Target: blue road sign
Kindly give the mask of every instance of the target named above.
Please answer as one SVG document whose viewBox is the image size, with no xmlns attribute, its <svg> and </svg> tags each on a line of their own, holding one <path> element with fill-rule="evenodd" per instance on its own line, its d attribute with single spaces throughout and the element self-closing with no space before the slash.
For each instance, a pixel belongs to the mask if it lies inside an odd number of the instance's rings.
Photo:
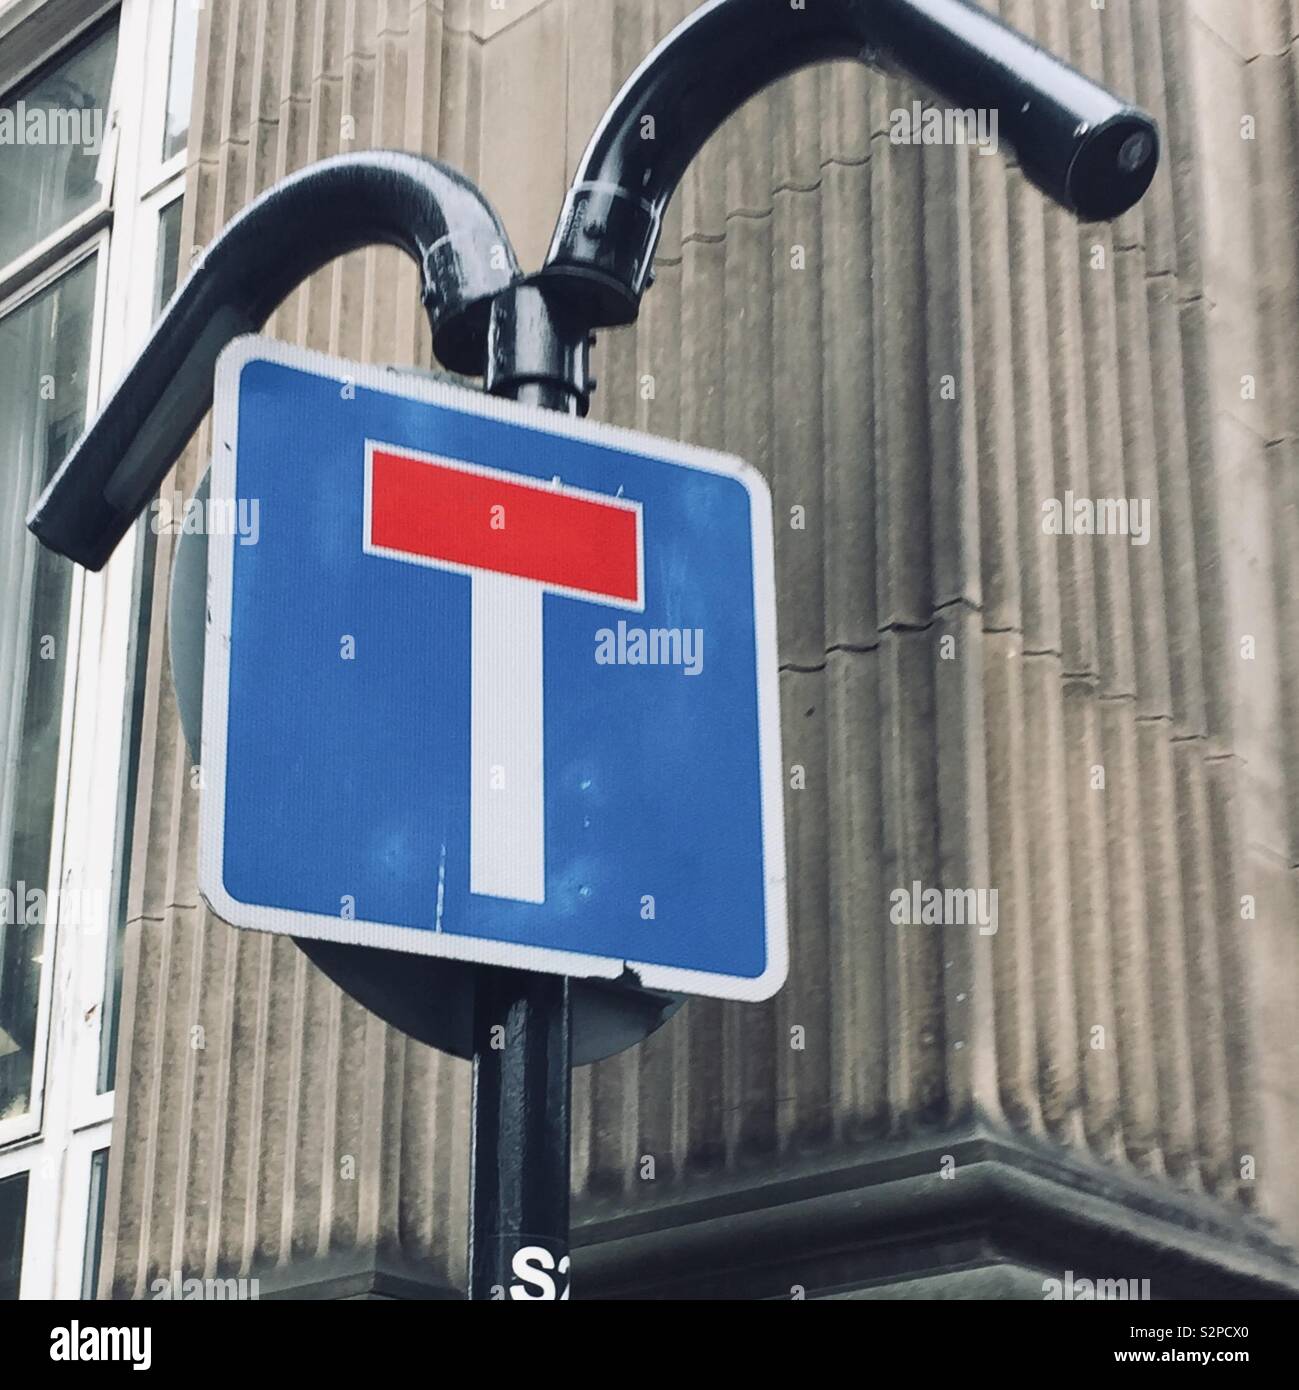
<svg viewBox="0 0 1299 1390">
<path fill-rule="evenodd" d="M 200 889 L 216 913 L 236 926 L 586 977 L 636 974 L 647 988 L 752 1000 L 772 995 L 786 977 L 785 875 L 770 492 L 757 471 L 735 458 L 498 400 L 473 392 L 248 336 L 224 351 L 217 369 L 203 718 Z"/>
</svg>

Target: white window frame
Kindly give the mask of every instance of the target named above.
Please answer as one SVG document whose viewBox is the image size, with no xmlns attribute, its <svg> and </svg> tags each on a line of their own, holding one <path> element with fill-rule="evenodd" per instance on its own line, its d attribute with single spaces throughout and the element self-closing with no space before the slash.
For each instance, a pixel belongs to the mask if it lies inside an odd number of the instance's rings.
<svg viewBox="0 0 1299 1390">
<path fill-rule="evenodd" d="M 98 575 L 76 568 L 71 590 L 50 883 L 83 891 L 73 899 L 103 908 L 84 926 L 58 921 L 46 925 L 30 1109 L 0 1126 L 0 1178 L 29 1172 L 20 1298 L 81 1298 L 93 1153 L 109 1146 L 115 1094 L 97 1092 L 107 969 L 116 916 L 121 858 L 120 790 L 126 775 L 141 551 L 136 530 Z M 7 313 L 92 255 L 98 259 L 92 344 L 88 372 L 87 421 L 128 365 L 151 328 L 162 211 L 184 192 L 185 152 L 162 162 L 174 0 L 120 0 L 115 75 L 104 144 L 109 178 L 102 201 L 0 271 L 0 313 Z M 42 66 L 79 41 L 79 33 L 43 55 Z"/>
</svg>

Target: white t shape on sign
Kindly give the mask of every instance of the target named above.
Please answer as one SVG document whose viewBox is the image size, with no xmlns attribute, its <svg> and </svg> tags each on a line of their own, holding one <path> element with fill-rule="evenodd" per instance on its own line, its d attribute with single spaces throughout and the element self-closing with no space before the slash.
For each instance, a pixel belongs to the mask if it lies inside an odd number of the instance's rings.
<svg viewBox="0 0 1299 1390">
<path fill-rule="evenodd" d="M 479 895 L 536 903 L 545 902 L 545 850 L 543 600 L 547 593 L 635 611 L 644 610 L 643 510 L 640 503 L 451 459 L 367 440 L 365 464 L 365 553 L 471 576 L 470 892 Z"/>
</svg>

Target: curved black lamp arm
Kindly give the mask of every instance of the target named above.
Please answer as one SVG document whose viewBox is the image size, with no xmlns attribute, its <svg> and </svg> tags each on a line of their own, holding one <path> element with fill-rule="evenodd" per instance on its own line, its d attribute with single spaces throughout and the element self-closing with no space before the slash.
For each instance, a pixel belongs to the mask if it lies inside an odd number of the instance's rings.
<svg viewBox="0 0 1299 1390">
<path fill-rule="evenodd" d="M 768 84 L 805 66 L 834 58 L 855 58 L 910 74 L 957 108 L 996 110 L 999 136 L 1015 149 L 1025 174 L 1048 195 L 1084 220 L 1109 220 L 1134 205 L 1149 187 L 1159 158 L 1158 130 L 1152 119 L 1083 76 L 968 0 L 807 0 L 801 9 L 784 0 L 711 0 L 684 21 L 650 54 L 624 86 L 591 139 L 567 197 L 540 280 L 581 312 L 591 327 L 633 322 L 648 279 L 664 211 L 688 165 L 722 122 Z"/>
<path fill-rule="evenodd" d="M 234 336 L 259 329 L 277 305 L 309 274 L 343 253 L 369 244 L 392 244 L 405 250 L 420 265 L 423 297 L 439 359 L 450 369 L 475 376 L 483 372 L 490 301 L 520 277 L 516 257 L 498 217 L 469 179 L 436 161 L 411 154 L 381 151 L 345 155 L 321 161 L 278 183 L 239 213 L 217 236 L 168 305 L 143 350 L 40 497 L 27 522 L 43 544 L 94 570 L 100 569 L 160 485 L 212 402 L 214 362 Z"/>
</svg>

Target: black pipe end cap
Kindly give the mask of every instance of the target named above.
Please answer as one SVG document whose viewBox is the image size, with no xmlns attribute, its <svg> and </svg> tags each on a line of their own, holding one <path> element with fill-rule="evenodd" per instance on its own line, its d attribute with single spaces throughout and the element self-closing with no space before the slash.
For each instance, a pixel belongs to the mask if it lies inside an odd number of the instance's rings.
<svg viewBox="0 0 1299 1390">
<path fill-rule="evenodd" d="M 26 520 L 27 528 L 45 548 L 53 551 L 93 572 L 101 571 L 134 521 L 134 517 L 120 513 L 103 498 L 101 489 L 96 486 L 83 486 L 71 475 L 65 472 L 58 475 L 33 507 Z"/>
<path fill-rule="evenodd" d="M 1079 132 L 1079 144 L 1066 173 L 1065 186 L 1066 202 L 1081 220 L 1087 222 L 1111 221 L 1133 208 L 1147 192 L 1153 181 L 1160 160 L 1160 140 L 1158 126 L 1152 118 L 1139 110 L 1128 108 L 1089 130 Z"/>
</svg>

